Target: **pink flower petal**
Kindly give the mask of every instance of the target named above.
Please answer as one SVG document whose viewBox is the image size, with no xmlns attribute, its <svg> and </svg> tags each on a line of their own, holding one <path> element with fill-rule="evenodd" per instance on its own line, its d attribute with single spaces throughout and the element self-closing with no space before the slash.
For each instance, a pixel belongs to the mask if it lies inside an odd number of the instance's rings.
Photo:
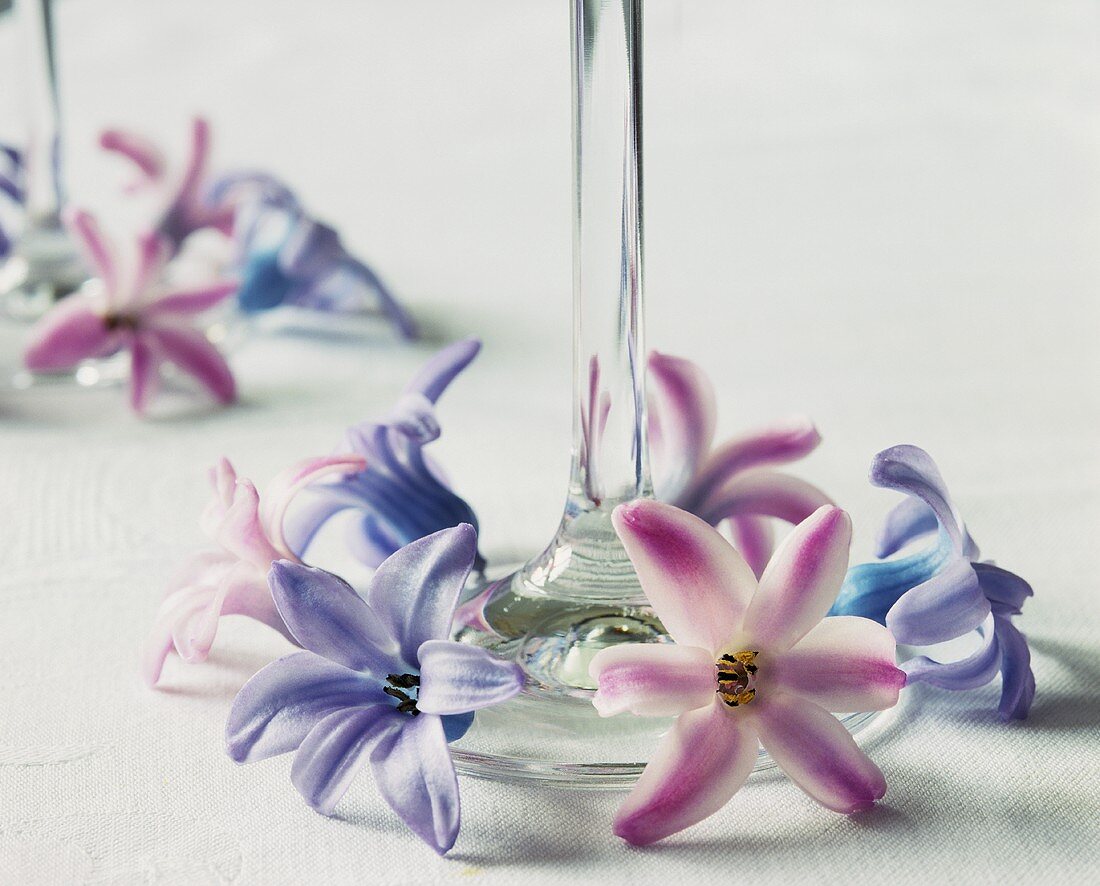
<svg viewBox="0 0 1100 886">
<path fill-rule="evenodd" d="M 767 696 L 759 695 L 753 703 L 742 710 L 757 728 L 761 742 L 778 765 L 801 789 L 825 807 L 841 813 L 850 814 L 870 808 L 886 792 L 886 782 L 878 767 L 859 749 L 851 735 L 835 717 L 819 706 L 799 697 L 773 693 Z"/>
<path fill-rule="evenodd" d="M 232 506 L 236 492 L 237 476 L 235 469 L 228 459 L 222 457 L 214 467 L 208 470 L 212 496 L 200 517 L 200 528 L 211 540 L 216 540 L 217 534 L 229 508 Z"/>
<path fill-rule="evenodd" d="M 134 163 L 146 179 L 153 180 L 161 178 L 164 174 L 166 166 L 163 154 L 155 144 L 141 136 L 130 132 L 119 130 L 106 130 L 99 136 L 99 144 L 105 150 L 120 154 Z"/>
<path fill-rule="evenodd" d="M 714 489 L 723 485 L 740 472 L 763 465 L 784 463 L 799 459 L 812 452 L 820 442 L 820 436 L 812 422 L 808 418 L 796 417 L 787 421 L 735 438 L 716 448 L 706 460 L 686 490 L 674 502 L 679 506 L 697 513 L 699 503 Z"/>
<path fill-rule="evenodd" d="M 717 689 L 715 660 L 709 651 L 698 647 L 664 644 L 630 643 L 602 649 L 592 660 L 589 671 L 599 688 L 591 701 L 602 718 L 626 712 L 643 716 L 671 716 L 708 705 L 714 699 Z"/>
<path fill-rule="evenodd" d="M 808 699 L 830 711 L 847 712 L 882 710 L 894 706 L 906 681 L 905 673 L 895 665 L 895 639 L 885 627 L 869 619 L 850 616 L 826 617 L 791 649 L 774 657 L 762 658 L 760 677 L 766 684 L 765 694 L 774 687 Z"/>
<path fill-rule="evenodd" d="M 655 611 L 675 641 L 686 646 L 698 646 L 713 652 L 724 646 L 737 631 L 756 585 L 756 578 L 744 560 L 716 530 L 697 517 L 670 505 L 651 500 L 639 500 L 618 506 L 613 514 L 613 523 L 636 570 L 642 587 Z"/>
<path fill-rule="evenodd" d="M 761 650 L 773 654 L 789 649 L 824 617 L 836 598 L 846 573 L 852 529 L 848 513 L 832 506 L 824 506 L 793 529 L 776 552 L 760 580 L 759 588 L 753 597 L 744 619 L 744 641 Z"/>
<path fill-rule="evenodd" d="M 665 735 L 635 786 L 615 815 L 613 830 L 616 835 L 635 845 L 647 845 L 702 821 L 723 807 L 743 784 L 752 770 L 757 756 L 758 740 L 749 718 L 732 715 L 716 700 L 706 707 L 682 713 L 671 731 Z"/>
<path fill-rule="evenodd" d="M 239 282 L 235 280 L 226 280 L 193 290 L 181 290 L 165 295 L 149 305 L 142 312 L 144 318 L 158 318 L 172 315 L 183 317 L 188 317 L 201 313 L 219 305 L 238 290 Z"/>
<path fill-rule="evenodd" d="M 273 547 L 265 532 L 259 513 L 259 496 L 254 484 L 247 480 L 239 480 L 236 484 L 233 501 L 216 531 L 214 537 L 216 542 L 235 556 L 250 563 L 261 572 L 266 572 L 273 561 L 280 559 L 280 552 Z"/>
<path fill-rule="evenodd" d="M 651 351 L 648 362 L 649 424 L 649 438 L 655 490 L 662 500 L 673 501 L 683 490 L 703 462 L 712 444 L 716 423 L 716 400 L 713 386 L 703 371 L 691 361 Z"/>
<path fill-rule="evenodd" d="M 103 282 L 109 298 L 116 295 L 118 286 L 117 263 L 112 245 L 101 229 L 95 217 L 87 211 L 69 207 L 62 213 L 63 220 L 93 271 Z"/>
<path fill-rule="evenodd" d="M 773 471 L 755 470 L 736 477 L 705 495 L 692 511 L 712 525 L 717 525 L 722 519 L 745 514 L 759 514 L 777 518 L 793 524 L 800 523 L 819 508 L 833 503 L 826 494 L 815 486 L 799 478 Z"/>
<path fill-rule="evenodd" d="M 32 330 L 24 354 L 24 365 L 33 372 L 55 372 L 70 369 L 82 360 L 103 355 L 120 341 L 118 334 L 109 329 L 103 317 L 92 309 L 89 300 L 79 295 L 73 295 L 47 313 Z"/>
<path fill-rule="evenodd" d="M 749 514 L 729 517 L 728 524 L 729 533 L 735 547 L 742 555 L 757 577 L 762 574 L 774 551 L 774 530 L 770 518 Z"/>
<path fill-rule="evenodd" d="M 149 402 L 155 394 L 159 384 L 159 357 L 141 336 L 136 336 L 131 345 L 131 378 L 130 399 L 133 410 L 140 415 L 145 413 Z"/>
<path fill-rule="evenodd" d="M 204 118 L 196 117 L 192 122 L 190 154 L 181 180 L 177 190 L 176 201 L 180 203 L 197 203 L 201 202 L 200 186 L 205 175 L 210 143 L 209 123 Z"/>
<path fill-rule="evenodd" d="M 137 237 L 136 262 L 126 295 L 119 298 L 113 307 L 117 310 L 135 309 L 141 305 L 151 285 L 156 281 L 169 257 L 169 248 L 167 243 L 157 232 L 146 232 Z"/>
<path fill-rule="evenodd" d="M 150 326 L 141 333 L 153 341 L 163 358 L 173 363 L 182 371 L 196 379 L 220 403 L 227 404 L 236 400 L 236 386 L 234 378 L 225 359 L 214 345 L 210 343 L 202 333 L 191 328 L 168 326 Z"/>
<path fill-rule="evenodd" d="M 306 459 L 291 466 L 276 476 L 268 486 L 261 508 L 262 522 L 268 536 L 282 557 L 299 563 L 298 557 L 289 549 L 283 534 L 283 521 L 290 503 L 301 490 L 323 477 L 336 474 L 343 475 L 359 473 L 366 469 L 368 463 L 362 456 L 347 454 Z"/>
</svg>

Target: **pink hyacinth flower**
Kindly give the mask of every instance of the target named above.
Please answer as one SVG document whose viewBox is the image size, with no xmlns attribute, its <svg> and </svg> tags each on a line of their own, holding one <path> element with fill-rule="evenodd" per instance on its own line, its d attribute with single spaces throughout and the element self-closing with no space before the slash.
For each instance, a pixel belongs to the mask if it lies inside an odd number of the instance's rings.
<svg viewBox="0 0 1100 886">
<path fill-rule="evenodd" d="M 799 478 L 768 468 L 805 457 L 819 445 L 821 438 L 810 419 L 798 417 L 760 429 L 715 445 L 716 399 L 713 385 L 703 371 L 689 360 L 652 352 L 648 361 L 649 438 L 655 497 L 695 514 L 713 526 L 725 524 L 734 543 L 759 578 L 774 551 L 774 518 L 796 525 L 832 499 L 815 486 Z"/>
<path fill-rule="evenodd" d="M 93 215 L 83 210 L 67 210 L 64 219 L 102 286 L 80 291 L 58 303 L 33 329 L 23 358 L 27 368 L 36 372 L 67 371 L 86 359 L 107 357 L 125 349 L 131 353 L 131 406 L 143 414 L 158 385 L 161 364 L 166 362 L 192 377 L 220 403 L 227 404 L 236 400 L 236 385 L 226 360 L 193 323 L 193 317 L 214 307 L 236 291 L 236 281 L 219 281 L 199 288 L 164 291 L 159 281 L 168 254 L 159 235 L 151 233 L 138 237 L 132 267 L 126 269 Z"/>
<path fill-rule="evenodd" d="M 883 710 L 895 704 L 906 677 L 895 664 L 895 641 L 886 628 L 866 618 L 824 617 L 836 597 L 847 568 L 852 523 L 844 511 L 828 505 L 817 510 L 786 538 L 758 581 L 744 559 L 714 528 L 694 515 L 660 502 L 642 500 L 618 506 L 612 518 L 648 598 L 675 644 L 626 644 L 605 649 L 594 657 L 590 671 L 599 686 L 593 702 L 602 717 L 627 712 L 644 716 L 679 716 L 673 728 L 663 738 L 637 784 L 615 815 L 614 833 L 635 845 L 649 844 L 699 822 L 724 806 L 752 772 L 760 744 L 799 787 L 827 808 L 848 814 L 866 809 L 885 794 L 886 783 L 880 771 L 831 712 Z"/>
<path fill-rule="evenodd" d="M 262 504 L 253 482 L 238 478 L 232 464 L 224 458 L 209 472 L 213 495 L 199 522 L 204 532 L 218 547 L 193 557 L 168 587 L 142 652 L 142 675 L 150 687 L 158 683 L 167 657 L 173 650 L 187 663 L 205 662 L 215 639 L 220 618 L 229 615 L 246 615 L 275 629 L 294 642 L 293 637 L 275 607 L 266 576 L 273 562 L 280 560 L 301 563 L 285 543 L 282 524 L 288 507 L 295 496 L 308 485 L 325 476 L 358 473 L 366 469 L 366 461 L 356 454 L 310 458 L 288 468 L 272 481 Z"/>
<path fill-rule="evenodd" d="M 141 135 L 123 130 L 106 130 L 100 136 L 100 147 L 124 157 L 132 163 L 136 171 L 135 179 L 127 186 L 127 191 L 154 190 L 157 194 L 159 206 L 155 228 L 168 242 L 172 254 L 178 252 L 182 243 L 192 233 L 203 228 L 214 228 L 229 236 L 232 230 L 235 208 L 229 200 L 211 200 L 208 164 L 210 149 L 210 126 L 204 118 L 196 118 L 192 121 L 190 142 L 186 162 L 174 174 L 159 147 Z"/>
</svg>

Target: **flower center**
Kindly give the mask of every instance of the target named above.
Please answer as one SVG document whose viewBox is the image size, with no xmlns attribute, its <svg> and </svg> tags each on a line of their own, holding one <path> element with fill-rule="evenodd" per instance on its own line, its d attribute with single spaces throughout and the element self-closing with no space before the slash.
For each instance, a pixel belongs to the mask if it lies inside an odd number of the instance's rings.
<svg viewBox="0 0 1100 886">
<path fill-rule="evenodd" d="M 723 655 L 716 661 L 717 673 L 717 686 L 716 691 L 726 705 L 736 707 L 750 703 L 756 696 L 755 678 L 758 668 L 755 662 L 758 651 L 742 651 Z"/>
<path fill-rule="evenodd" d="M 110 313 L 103 317 L 107 330 L 114 331 L 122 329 L 132 330 L 136 329 L 138 325 L 136 317 L 127 314 Z"/>
<path fill-rule="evenodd" d="M 397 708 L 399 712 L 408 714 L 415 717 L 420 713 L 416 705 L 420 680 L 419 675 L 409 674 L 388 674 L 386 684 L 383 688 L 383 692 L 399 701 Z"/>
</svg>

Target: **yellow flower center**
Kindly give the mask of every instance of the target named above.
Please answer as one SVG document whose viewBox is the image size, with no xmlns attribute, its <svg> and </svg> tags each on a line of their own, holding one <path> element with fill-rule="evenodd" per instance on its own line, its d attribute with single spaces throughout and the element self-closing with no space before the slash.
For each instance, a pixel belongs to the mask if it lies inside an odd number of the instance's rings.
<svg viewBox="0 0 1100 886">
<path fill-rule="evenodd" d="M 758 651 L 742 651 L 730 654 L 724 654 L 716 661 L 717 673 L 717 686 L 716 691 L 726 705 L 736 707 L 750 703 L 756 696 L 755 680 L 758 668 L 755 662 Z"/>
</svg>

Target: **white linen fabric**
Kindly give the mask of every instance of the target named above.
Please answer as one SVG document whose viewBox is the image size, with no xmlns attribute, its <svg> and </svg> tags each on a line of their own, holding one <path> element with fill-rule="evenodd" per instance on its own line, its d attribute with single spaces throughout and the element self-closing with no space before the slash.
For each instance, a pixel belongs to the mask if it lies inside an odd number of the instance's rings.
<svg viewBox="0 0 1100 886">
<path fill-rule="evenodd" d="M 202 541 L 195 522 L 207 495 L 203 471 L 222 453 L 261 484 L 289 461 L 331 450 L 346 425 L 383 412 L 432 346 L 340 345 L 293 337 L 254 338 L 232 354 L 243 397 L 239 408 L 141 421 L 128 414 L 120 390 L 39 386 L 0 397 L 0 690 L 0 883 L 278 883 L 871 882 L 1088 882 L 1100 865 L 1098 531 L 1100 527 L 1100 6 L 1086 0 L 965 0 L 957 2 L 650 0 L 647 11 L 647 219 L 650 346 L 699 361 L 718 383 L 723 435 L 798 411 L 815 417 L 826 441 L 797 471 L 827 489 L 855 517 L 855 560 L 867 559 L 878 522 L 897 498 L 865 483 L 871 455 L 891 443 L 915 442 L 933 453 L 985 554 L 1031 580 L 1037 592 L 1020 622 L 1033 648 L 1039 693 L 1029 721 L 1005 726 L 995 719 L 998 685 L 963 695 L 917 686 L 866 743 L 890 782 L 884 802 L 851 820 L 818 808 L 778 773 L 755 777 L 721 814 L 657 847 L 634 851 L 609 833 L 618 794 L 576 794 L 463 779 L 463 829 L 451 858 L 439 859 L 398 823 L 363 772 L 331 820 L 310 811 L 289 784 L 289 757 L 238 768 L 221 748 L 225 710 L 242 681 L 289 645 L 258 625 L 227 620 L 207 667 L 169 663 L 162 693 L 142 687 L 136 653 L 170 572 Z M 439 341 L 477 333 L 486 349 L 440 404 L 445 434 L 434 451 L 482 517 L 486 552 L 500 560 L 533 551 L 551 535 L 563 495 L 569 443 L 570 183 L 567 0 L 352 0 L 150 3 L 145 0 L 70 0 L 57 9 L 73 197 L 121 222 L 140 210 L 120 200 L 121 164 L 91 147 L 100 125 L 140 128 L 179 153 L 192 111 L 213 118 L 218 167 L 267 167 L 291 182 L 314 213 L 339 225 L 351 247 L 376 265 Z M 18 88 L 0 89 L 0 137 L 18 137 Z M 17 365 L 22 328 L 0 330 L 4 372 Z M 13 66 L 17 36 L 0 20 L 0 64 Z"/>
</svg>

